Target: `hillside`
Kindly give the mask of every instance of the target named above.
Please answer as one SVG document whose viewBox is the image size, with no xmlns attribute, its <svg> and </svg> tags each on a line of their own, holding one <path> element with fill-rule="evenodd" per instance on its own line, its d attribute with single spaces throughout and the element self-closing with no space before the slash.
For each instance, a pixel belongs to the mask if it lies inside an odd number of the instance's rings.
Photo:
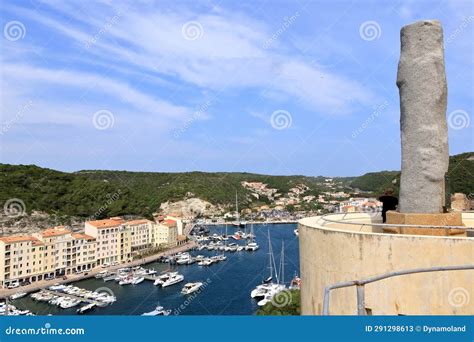
<svg viewBox="0 0 474 342">
<path fill-rule="evenodd" d="M 235 192 L 238 191 L 240 204 L 243 209 L 251 200 L 256 201 L 240 183 L 244 181 L 261 181 L 286 194 L 290 188 L 300 183 L 309 185 L 314 193 L 319 188 L 316 183 L 323 179 L 316 177 L 294 176 L 270 176 L 246 173 L 206 173 L 202 172 L 170 173 L 112 171 L 87 170 L 74 173 L 67 173 L 30 165 L 14 165 L 0 164 L 0 199 L 2 203 L 12 198 L 20 198 L 24 203 L 28 213 L 34 210 L 88 218 L 93 215 L 99 218 L 122 215 L 137 215 L 149 217 L 158 209 L 161 203 L 180 200 L 186 197 L 197 197 L 216 205 L 225 206 L 233 206 L 235 202 Z M 262 197 L 259 201 L 267 203 L 268 199 Z"/>
<path fill-rule="evenodd" d="M 215 173 L 197 172 L 175 173 L 140 172 L 87 170 L 71 173 L 67 173 L 30 165 L 16 165 L 0 164 L 0 202 L 4 203 L 9 199 L 18 198 L 25 202 L 26 212 L 41 211 L 54 214 L 86 218 L 93 216 L 99 218 L 123 215 L 137 215 L 149 217 L 159 208 L 162 203 L 196 197 L 220 207 L 233 208 L 235 201 L 235 191 L 239 193 L 239 204 L 241 208 L 272 202 L 268 197 L 262 196 L 256 199 L 248 188 L 242 187 L 241 182 L 262 182 L 284 195 L 300 183 L 311 188 L 303 195 L 316 195 L 320 192 L 329 190 L 324 187 L 324 177 L 290 176 L 274 176 L 246 173 Z M 449 171 L 451 192 L 474 193 L 474 153 L 465 153 L 451 157 Z M 383 171 L 370 173 L 359 177 L 339 178 L 340 182 L 365 191 L 382 192 L 387 186 L 398 187 L 399 171 Z M 392 184 L 393 179 L 397 179 L 396 185 Z"/>
<path fill-rule="evenodd" d="M 466 194 L 474 194 L 474 151 L 452 156 L 450 158 L 448 173 L 450 190 L 451 193 L 459 192 Z M 400 173 L 399 171 L 382 171 L 380 172 L 376 172 L 368 173 L 356 178 L 349 183 L 350 186 L 365 191 L 370 191 L 378 193 L 382 193 L 387 187 L 392 187 L 398 192 Z M 396 179 L 395 183 L 392 182 Z"/>
</svg>

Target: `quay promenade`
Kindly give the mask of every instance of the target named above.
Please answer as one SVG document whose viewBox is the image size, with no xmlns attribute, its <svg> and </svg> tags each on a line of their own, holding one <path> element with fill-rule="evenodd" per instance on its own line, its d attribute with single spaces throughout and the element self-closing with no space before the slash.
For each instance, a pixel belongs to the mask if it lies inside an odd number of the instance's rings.
<svg viewBox="0 0 474 342">
<path fill-rule="evenodd" d="M 29 285 L 23 286 L 13 289 L 0 289 L 0 299 L 3 299 L 17 292 L 26 292 L 28 293 L 35 292 L 48 287 L 54 284 L 64 284 L 76 282 L 85 279 L 94 277 L 98 273 L 105 269 L 99 266 L 84 274 L 67 275 L 67 279 L 57 278 L 50 280 L 44 280 L 33 283 Z M 107 270 L 114 271 L 120 268 L 137 266 L 150 263 L 157 260 L 163 256 L 167 256 L 192 249 L 196 246 L 196 242 L 190 241 L 185 244 L 161 252 L 150 256 L 114 266 L 107 267 Z"/>
</svg>

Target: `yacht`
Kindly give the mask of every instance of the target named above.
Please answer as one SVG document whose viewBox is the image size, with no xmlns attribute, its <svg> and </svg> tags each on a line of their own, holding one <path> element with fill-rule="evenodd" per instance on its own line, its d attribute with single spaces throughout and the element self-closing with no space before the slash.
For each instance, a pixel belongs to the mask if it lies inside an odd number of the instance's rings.
<svg viewBox="0 0 474 342">
<path fill-rule="evenodd" d="M 168 272 L 158 276 L 158 278 L 154 281 L 154 285 L 156 286 L 161 285 L 171 277 L 179 274 L 177 273 L 179 272 Z"/>
<path fill-rule="evenodd" d="M 172 276 L 162 284 L 162 287 L 165 287 L 173 285 L 178 283 L 184 280 L 184 276 L 180 274 L 177 274 Z"/>
<path fill-rule="evenodd" d="M 200 266 L 210 266 L 213 262 L 210 258 L 206 258 L 202 260 L 197 264 Z"/>
<path fill-rule="evenodd" d="M 158 272 L 154 269 L 145 269 L 144 273 L 142 274 L 147 275 L 153 275 L 157 273 Z"/>
<path fill-rule="evenodd" d="M 144 277 L 133 277 L 132 280 L 131 284 L 135 285 L 139 284 L 144 281 Z"/>
<path fill-rule="evenodd" d="M 283 291 L 286 290 L 286 286 L 284 284 L 284 264 L 285 266 L 284 257 L 284 243 L 282 240 L 282 247 L 279 273 L 280 271 L 280 281 L 278 281 L 278 279 L 276 284 L 270 283 L 267 284 L 271 285 L 264 295 L 263 299 L 259 300 L 257 304 L 259 306 L 263 306 L 272 300 L 274 296 Z"/>
<path fill-rule="evenodd" d="M 21 298 L 26 296 L 27 294 L 27 292 L 18 292 L 10 296 L 10 299 L 13 300 Z"/>
<path fill-rule="evenodd" d="M 187 263 L 191 260 L 191 256 L 188 254 L 183 254 L 185 255 L 181 255 L 176 261 L 177 264 L 180 265 L 189 264 Z"/>
<path fill-rule="evenodd" d="M 81 301 L 77 299 L 66 299 L 62 301 L 61 302 L 59 305 L 62 309 L 66 309 L 79 305 Z"/>
<path fill-rule="evenodd" d="M 264 300 L 266 297 L 267 299 L 268 300 L 261 305 L 259 304 L 260 307 L 270 300 L 272 299 L 275 294 L 280 292 L 284 290 L 285 286 L 280 284 L 272 283 L 263 283 L 265 284 L 258 285 L 251 293 L 251 298 L 253 298 L 257 300 Z"/>
<path fill-rule="evenodd" d="M 219 255 L 217 257 L 218 262 L 219 261 L 224 261 L 228 258 L 223 254 Z"/>
<path fill-rule="evenodd" d="M 259 245 L 255 242 L 251 242 L 249 243 L 245 246 L 245 249 L 248 251 L 256 251 L 259 247 Z"/>
<path fill-rule="evenodd" d="M 161 306 L 158 305 L 155 309 L 156 310 L 150 311 L 152 312 L 143 313 L 142 316 L 156 316 L 160 315 L 167 316 L 171 313 L 171 310 L 166 310 Z"/>
<path fill-rule="evenodd" d="M 56 283 L 58 284 L 55 284 L 49 287 L 49 290 L 56 291 L 61 291 L 65 289 L 66 287 L 67 286 L 62 284 Z"/>
<path fill-rule="evenodd" d="M 229 243 L 231 244 L 227 245 L 226 251 L 234 252 L 238 250 L 237 249 L 239 246 L 235 243 Z"/>
<path fill-rule="evenodd" d="M 235 195 L 236 205 L 236 221 L 232 223 L 233 226 L 240 227 L 245 227 L 246 223 L 245 221 L 241 221 L 240 219 L 240 215 L 238 207 L 238 199 L 237 190 Z"/>
<path fill-rule="evenodd" d="M 86 313 L 85 312 L 93 309 L 96 305 L 95 303 L 90 303 L 86 305 L 85 305 L 78 309 L 77 308 L 77 313 L 80 314 Z"/>
<path fill-rule="evenodd" d="M 256 251 L 259 247 L 259 245 L 255 242 L 254 238 L 255 238 L 253 227 L 253 224 L 252 224 L 250 229 L 250 233 L 248 234 L 248 238 L 249 240 L 244 248 L 248 251 Z"/>
<path fill-rule="evenodd" d="M 261 305 L 263 305 L 271 299 L 273 295 L 285 289 L 284 285 L 280 284 L 276 270 L 275 259 L 273 253 L 270 235 L 270 231 L 268 229 L 269 259 L 269 264 L 270 274 L 268 278 L 264 280 L 262 284 L 256 286 L 255 290 L 252 290 L 250 296 L 255 299 L 261 301 L 267 298 L 266 302 Z M 284 255 L 284 246 L 282 249 L 282 260 L 280 260 L 280 266 L 282 266 Z M 273 283 L 273 279 L 274 269 L 277 280 L 276 283 Z M 281 274 L 283 275 L 284 270 L 281 267 Z"/>
<path fill-rule="evenodd" d="M 132 284 L 134 278 L 132 276 L 128 276 L 123 278 L 119 281 L 119 285 L 127 285 Z"/>
<path fill-rule="evenodd" d="M 283 291 L 286 289 L 286 286 L 282 284 L 272 284 L 273 286 L 265 293 L 264 298 L 257 302 L 258 307 L 259 306 L 263 306 L 272 300 L 274 296 Z"/>
<path fill-rule="evenodd" d="M 104 282 L 111 281 L 111 280 L 115 280 L 116 276 L 116 274 L 114 273 L 112 273 L 108 275 L 103 278 L 102 278 Z"/>
<path fill-rule="evenodd" d="M 201 282 L 197 282 L 193 283 L 186 283 L 181 291 L 182 294 L 187 295 L 199 290 L 203 285 L 203 283 Z"/>
<path fill-rule="evenodd" d="M 96 280 L 97 279 L 101 279 L 107 276 L 108 275 L 108 271 L 106 270 L 102 270 L 104 271 L 101 271 L 95 275 Z"/>
</svg>

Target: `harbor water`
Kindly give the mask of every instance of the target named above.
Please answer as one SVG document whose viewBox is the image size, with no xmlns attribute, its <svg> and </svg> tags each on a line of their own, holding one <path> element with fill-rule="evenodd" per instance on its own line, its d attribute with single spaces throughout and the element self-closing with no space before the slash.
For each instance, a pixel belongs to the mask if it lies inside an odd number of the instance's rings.
<svg viewBox="0 0 474 342">
<path fill-rule="evenodd" d="M 295 274 L 299 272 L 299 249 L 298 238 L 294 233 L 297 224 L 270 224 L 268 225 L 254 225 L 255 239 L 260 248 L 256 251 L 225 252 L 227 260 L 208 266 L 199 266 L 195 263 L 190 265 L 171 265 L 155 262 L 143 266 L 147 268 L 153 268 L 159 273 L 171 269 L 185 276 L 183 282 L 164 288 L 153 285 L 153 281 L 146 280 L 136 285 L 120 285 L 114 281 L 105 282 L 101 279 L 92 278 L 76 282 L 74 285 L 89 290 L 99 290 L 113 293 L 118 300 L 107 307 L 97 307 L 86 314 L 93 315 L 139 315 L 151 311 L 158 305 L 171 310 L 171 315 L 253 315 L 258 309 L 258 305 L 250 296 L 251 290 L 269 276 L 269 258 L 268 231 L 271 239 L 277 271 L 279 267 L 282 245 L 284 241 L 284 280 L 287 286 Z M 62 309 L 44 302 L 36 302 L 28 296 L 11 302 L 15 306 L 22 310 L 27 309 L 37 315 L 75 315 L 79 306 L 68 309 Z M 181 290 L 186 282 L 204 282 L 203 288 L 199 291 L 187 296 L 181 294 Z M 189 251 L 194 256 L 199 255 L 212 256 L 222 252 L 203 250 Z M 210 226 L 210 233 L 225 234 L 225 226 Z M 230 235 L 239 229 L 228 225 L 227 232 Z M 234 241 L 231 237 L 227 243 L 237 242 L 244 245 L 245 241 Z"/>
</svg>

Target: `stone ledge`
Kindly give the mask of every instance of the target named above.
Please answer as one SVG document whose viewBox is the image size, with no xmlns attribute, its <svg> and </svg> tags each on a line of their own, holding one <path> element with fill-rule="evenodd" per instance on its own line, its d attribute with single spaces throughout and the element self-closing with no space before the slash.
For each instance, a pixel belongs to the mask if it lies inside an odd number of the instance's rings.
<svg viewBox="0 0 474 342">
<path fill-rule="evenodd" d="M 387 224 L 422 225 L 445 226 L 464 226 L 461 213 L 458 212 L 434 214 L 430 213 L 401 213 L 394 211 L 387 211 Z M 425 228 L 411 227 L 384 227 L 383 230 L 386 233 L 396 234 L 419 235 L 446 236 L 467 236 L 466 231 L 462 229 Z"/>
</svg>

